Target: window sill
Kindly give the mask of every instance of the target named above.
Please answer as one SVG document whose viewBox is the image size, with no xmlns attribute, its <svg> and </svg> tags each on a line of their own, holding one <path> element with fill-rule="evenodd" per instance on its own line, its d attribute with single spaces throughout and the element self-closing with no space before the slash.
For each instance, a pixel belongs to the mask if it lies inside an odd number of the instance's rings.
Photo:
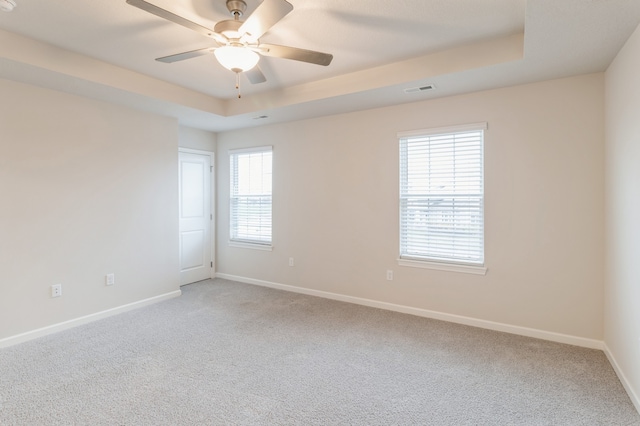
<svg viewBox="0 0 640 426">
<path fill-rule="evenodd" d="M 244 248 L 257 250 L 268 251 L 272 251 L 273 248 L 272 245 L 260 244 L 246 242 L 230 241 L 229 242 L 229 247 Z"/>
<path fill-rule="evenodd" d="M 398 266 L 403 266 L 420 268 L 463 273 L 479 275 L 486 275 L 487 269 L 486 267 L 482 266 L 467 265 L 450 263 L 444 263 L 431 261 L 417 260 L 413 260 L 398 258 Z"/>
</svg>

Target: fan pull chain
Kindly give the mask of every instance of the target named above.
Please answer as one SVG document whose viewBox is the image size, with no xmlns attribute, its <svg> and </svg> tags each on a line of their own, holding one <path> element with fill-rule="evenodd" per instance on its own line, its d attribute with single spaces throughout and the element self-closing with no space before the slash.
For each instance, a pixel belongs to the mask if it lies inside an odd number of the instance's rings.
<svg viewBox="0 0 640 426">
<path fill-rule="evenodd" d="M 238 72 L 236 72 L 236 88 L 238 92 L 238 99 L 242 98 L 241 97 L 240 86 L 240 73 Z"/>
</svg>

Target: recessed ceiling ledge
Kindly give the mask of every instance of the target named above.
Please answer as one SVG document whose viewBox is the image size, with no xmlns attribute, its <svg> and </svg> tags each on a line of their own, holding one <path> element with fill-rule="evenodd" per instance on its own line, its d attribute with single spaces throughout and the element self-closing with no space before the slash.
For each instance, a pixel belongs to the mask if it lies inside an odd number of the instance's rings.
<svg viewBox="0 0 640 426">
<path fill-rule="evenodd" d="M 24 64 L 26 68 L 37 68 L 59 74 L 138 95 L 147 97 L 216 115 L 223 116 L 225 112 L 224 101 L 202 93 L 182 87 L 117 66 L 6 31 L 0 29 L 0 57 L 15 64 Z M 0 67 L 0 77 L 14 79 L 11 75 L 5 75 Z M 66 91 L 64 87 L 51 87 L 57 90 Z"/>
<path fill-rule="evenodd" d="M 226 116 L 232 116 L 298 104 L 381 88 L 479 68 L 520 60 L 524 59 L 524 32 L 513 35 L 482 41 L 394 63 L 313 82 L 258 94 L 240 99 L 231 99 L 227 101 Z"/>
</svg>

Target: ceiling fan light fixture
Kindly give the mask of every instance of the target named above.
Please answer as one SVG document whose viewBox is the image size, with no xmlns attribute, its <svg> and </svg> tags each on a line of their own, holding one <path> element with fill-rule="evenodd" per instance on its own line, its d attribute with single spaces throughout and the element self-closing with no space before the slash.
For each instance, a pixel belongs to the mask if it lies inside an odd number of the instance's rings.
<svg viewBox="0 0 640 426">
<path fill-rule="evenodd" d="M 256 66 L 260 58 L 256 52 L 242 46 L 224 46 L 215 50 L 214 54 L 216 58 L 221 65 L 229 70 L 236 72 L 236 73 L 249 71 Z"/>
</svg>

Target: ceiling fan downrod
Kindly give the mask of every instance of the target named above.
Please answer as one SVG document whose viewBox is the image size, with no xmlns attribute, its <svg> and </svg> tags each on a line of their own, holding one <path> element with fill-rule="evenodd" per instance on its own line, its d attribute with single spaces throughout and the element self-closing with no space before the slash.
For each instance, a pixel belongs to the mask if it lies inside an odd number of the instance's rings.
<svg viewBox="0 0 640 426">
<path fill-rule="evenodd" d="M 240 17 L 243 16 L 247 6 L 245 0 L 227 0 L 226 4 L 227 8 L 235 20 L 239 20 Z"/>
</svg>

